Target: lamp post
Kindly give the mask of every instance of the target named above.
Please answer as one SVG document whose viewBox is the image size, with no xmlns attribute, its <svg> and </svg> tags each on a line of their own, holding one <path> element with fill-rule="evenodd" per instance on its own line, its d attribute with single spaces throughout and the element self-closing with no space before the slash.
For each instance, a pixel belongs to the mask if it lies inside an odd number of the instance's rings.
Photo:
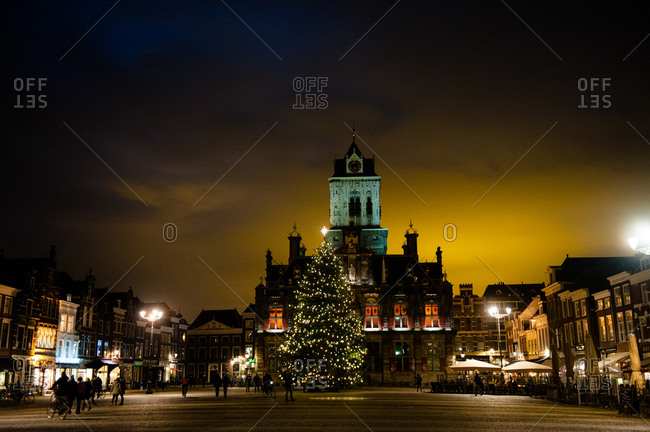
<svg viewBox="0 0 650 432">
<path fill-rule="evenodd" d="M 162 317 L 162 312 L 156 309 L 154 309 L 148 316 L 145 310 L 140 311 L 140 316 L 145 319 L 151 322 L 151 335 L 150 344 L 149 359 L 150 361 L 148 373 L 148 380 L 147 385 L 146 394 L 152 394 L 153 392 L 151 388 L 152 374 L 153 352 L 154 322 Z"/>
<path fill-rule="evenodd" d="M 497 319 L 498 339 L 499 352 L 500 356 L 501 368 L 503 368 L 503 359 L 501 346 L 500 341 L 500 319 L 510 314 L 511 313 L 511 309 L 510 308 L 506 308 L 506 313 L 499 313 L 498 308 L 494 307 L 491 307 L 488 312 L 491 316 Z"/>
</svg>

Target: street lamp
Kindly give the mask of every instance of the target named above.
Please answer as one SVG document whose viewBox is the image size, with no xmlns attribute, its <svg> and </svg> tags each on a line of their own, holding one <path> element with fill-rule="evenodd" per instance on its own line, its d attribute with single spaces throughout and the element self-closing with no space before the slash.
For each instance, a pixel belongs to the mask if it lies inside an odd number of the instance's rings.
<svg viewBox="0 0 650 432">
<path fill-rule="evenodd" d="M 155 309 L 148 315 L 144 310 L 140 311 L 140 316 L 145 319 L 151 322 L 151 332 L 150 347 L 149 358 L 150 362 L 149 366 L 147 387 L 146 394 L 152 394 L 153 392 L 151 388 L 152 374 L 153 352 L 154 322 L 162 317 L 162 311 Z"/>
<path fill-rule="evenodd" d="M 499 352 L 500 356 L 501 368 L 503 368 L 503 359 L 502 350 L 500 342 L 500 319 L 507 316 L 511 313 L 511 309 L 506 307 L 506 313 L 499 313 L 498 308 L 492 306 L 488 311 L 491 316 L 497 319 L 498 339 Z"/>
<path fill-rule="evenodd" d="M 638 237 L 630 237 L 628 240 L 630 247 L 637 252 L 645 254 L 650 256 L 650 230 L 646 229 L 640 232 Z"/>
</svg>

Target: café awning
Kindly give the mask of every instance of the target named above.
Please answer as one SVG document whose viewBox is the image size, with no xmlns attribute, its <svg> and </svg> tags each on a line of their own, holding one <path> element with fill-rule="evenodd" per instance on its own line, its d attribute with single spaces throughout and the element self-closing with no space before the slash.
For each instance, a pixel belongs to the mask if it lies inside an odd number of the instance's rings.
<svg viewBox="0 0 650 432">
<path fill-rule="evenodd" d="M 598 365 L 601 370 L 607 367 L 616 367 L 616 364 L 620 362 L 629 358 L 630 354 L 629 352 L 621 352 L 615 353 L 609 355 L 606 359 L 600 360 Z"/>
<path fill-rule="evenodd" d="M 453 371 L 472 371 L 476 370 L 481 371 L 498 371 L 501 369 L 499 366 L 493 365 L 489 363 L 477 360 L 469 359 L 450 366 Z"/>
<path fill-rule="evenodd" d="M 504 367 L 503 370 L 505 372 L 532 372 L 549 373 L 553 371 L 552 367 L 529 361 L 517 361 L 519 362 L 512 363 Z"/>
<path fill-rule="evenodd" d="M 120 365 L 118 363 L 112 360 L 104 359 L 92 359 L 94 360 L 89 360 L 84 363 L 83 367 L 87 368 L 98 369 L 102 368 L 103 366 L 107 366 L 108 372 Z"/>
</svg>

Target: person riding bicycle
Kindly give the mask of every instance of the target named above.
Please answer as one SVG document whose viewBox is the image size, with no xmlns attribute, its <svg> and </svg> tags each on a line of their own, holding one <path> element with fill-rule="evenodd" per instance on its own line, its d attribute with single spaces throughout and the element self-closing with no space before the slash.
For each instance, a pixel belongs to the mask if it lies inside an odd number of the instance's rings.
<svg viewBox="0 0 650 432">
<path fill-rule="evenodd" d="M 262 381 L 262 390 L 265 395 L 269 395 L 269 394 L 272 390 L 273 382 L 271 374 L 268 372 L 263 376 Z"/>
<path fill-rule="evenodd" d="M 55 398 L 58 404 L 65 405 L 67 409 L 68 395 L 67 389 L 68 385 L 68 379 L 67 375 L 65 371 L 63 371 L 60 377 L 55 382 L 50 389 L 54 391 Z"/>
<path fill-rule="evenodd" d="M 183 377 L 181 380 L 181 382 L 182 396 L 186 396 L 189 384 L 189 380 L 187 377 Z"/>
</svg>

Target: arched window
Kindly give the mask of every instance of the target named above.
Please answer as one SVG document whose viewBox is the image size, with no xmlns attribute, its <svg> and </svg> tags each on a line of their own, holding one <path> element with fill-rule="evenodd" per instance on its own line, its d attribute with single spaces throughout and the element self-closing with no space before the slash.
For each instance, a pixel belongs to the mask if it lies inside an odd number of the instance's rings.
<svg viewBox="0 0 650 432">
<path fill-rule="evenodd" d="M 372 202 L 371 198 L 369 197 L 368 196 L 366 203 L 366 215 L 369 217 L 371 217 L 373 213 Z"/>
<path fill-rule="evenodd" d="M 360 217 L 361 215 L 361 207 L 360 198 L 356 197 L 351 197 L 349 200 L 349 216 L 352 217 Z"/>
</svg>

